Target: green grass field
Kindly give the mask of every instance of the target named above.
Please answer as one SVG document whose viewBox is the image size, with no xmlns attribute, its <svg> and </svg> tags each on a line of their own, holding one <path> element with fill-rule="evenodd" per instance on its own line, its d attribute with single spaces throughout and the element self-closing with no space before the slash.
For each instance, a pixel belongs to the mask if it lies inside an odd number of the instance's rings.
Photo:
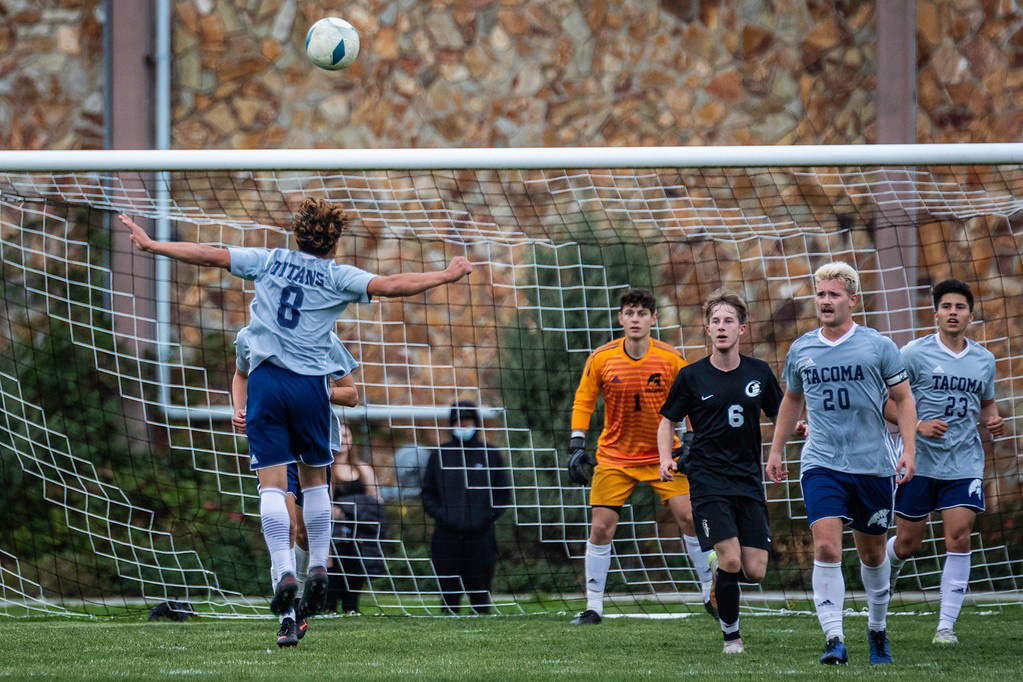
<svg viewBox="0 0 1023 682">
<path fill-rule="evenodd" d="M 196 621 L 182 624 L 116 620 L 8 619 L 0 622 L 0 677 L 54 676 L 66 679 L 163 677 L 215 679 L 276 678 L 299 672 L 301 680 L 419 676 L 430 679 L 584 678 L 695 678 L 700 679 L 851 678 L 863 676 L 921 680 L 958 679 L 1017 680 L 1023 677 L 1023 607 L 1010 607 L 983 614 L 966 610 L 957 627 L 961 645 L 943 648 L 930 644 L 937 616 L 893 616 L 888 624 L 896 664 L 872 670 L 867 663 L 864 617 L 846 617 L 846 634 L 852 662 L 846 669 L 825 668 L 816 662 L 823 642 L 816 619 L 811 616 L 761 616 L 742 619 L 748 654 L 725 657 L 720 653 L 721 637 L 713 621 L 702 615 L 679 620 L 607 619 L 600 627 L 570 628 L 567 617 L 537 616 L 442 619 L 390 617 L 322 618 L 311 622 L 310 632 L 297 649 L 279 651 L 273 642 L 275 621 Z"/>
</svg>

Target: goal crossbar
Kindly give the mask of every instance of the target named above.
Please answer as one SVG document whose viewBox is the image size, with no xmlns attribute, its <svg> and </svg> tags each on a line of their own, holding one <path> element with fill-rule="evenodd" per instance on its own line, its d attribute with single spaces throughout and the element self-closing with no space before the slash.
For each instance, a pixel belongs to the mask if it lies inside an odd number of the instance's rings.
<svg viewBox="0 0 1023 682">
<path fill-rule="evenodd" d="M 668 147 L 631 147 L 485 148 L 353 149 L 233 150 L 140 150 L 0 151 L 0 171 L 13 172 L 59 171 L 193 171 L 236 170 L 393 170 L 646 168 L 808 166 L 903 166 L 945 164 L 968 164 L 989 165 L 1023 163 L 1023 143 L 982 143 L 978 144 L 924 144 Z"/>
</svg>

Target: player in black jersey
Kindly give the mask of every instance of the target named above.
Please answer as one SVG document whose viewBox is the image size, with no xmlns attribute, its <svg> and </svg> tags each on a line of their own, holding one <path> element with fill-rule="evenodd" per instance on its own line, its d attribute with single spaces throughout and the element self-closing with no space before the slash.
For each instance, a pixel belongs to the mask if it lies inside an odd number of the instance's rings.
<svg viewBox="0 0 1023 682">
<path fill-rule="evenodd" d="M 743 653 L 739 627 L 740 582 L 758 582 L 765 575 L 770 539 L 766 502 L 762 483 L 760 414 L 775 418 L 784 395 L 775 376 L 766 362 L 739 354 L 737 341 L 746 330 L 747 306 L 739 295 L 720 289 L 714 292 L 704 306 L 706 331 L 714 347 L 710 356 L 681 369 L 661 410 L 658 440 L 661 479 L 671 480 L 680 466 L 690 479 L 694 524 L 703 550 L 715 549 L 718 564 L 715 588 L 725 653 Z M 672 459 L 672 438 L 677 423 L 689 417 L 695 435 L 688 455 L 677 463 Z"/>
</svg>

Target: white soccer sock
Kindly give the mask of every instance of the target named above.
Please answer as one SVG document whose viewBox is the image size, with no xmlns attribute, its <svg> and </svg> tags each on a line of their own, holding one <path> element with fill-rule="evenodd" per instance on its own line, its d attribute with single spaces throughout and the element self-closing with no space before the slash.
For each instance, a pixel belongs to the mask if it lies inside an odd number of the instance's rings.
<svg viewBox="0 0 1023 682">
<path fill-rule="evenodd" d="M 891 567 L 887 555 L 882 564 L 876 567 L 869 567 L 861 562 L 861 579 L 866 592 L 868 607 L 868 629 L 875 631 L 886 630 L 886 620 L 890 599 L 890 581 Z"/>
<path fill-rule="evenodd" d="M 331 520 L 330 499 L 327 484 L 304 489 L 303 519 L 306 529 L 309 547 L 308 552 L 308 568 L 326 567 L 331 533 Z"/>
<path fill-rule="evenodd" d="M 699 539 L 695 536 L 687 535 L 682 536 L 684 547 L 693 565 L 701 585 L 703 600 L 705 603 L 710 597 L 710 593 L 712 585 L 712 575 L 708 560 L 708 552 L 703 551 L 700 547 Z"/>
<path fill-rule="evenodd" d="M 845 589 L 844 579 L 840 562 L 828 563 L 815 560 L 812 576 L 812 581 L 814 604 L 818 618 L 826 639 L 830 639 L 837 636 L 844 641 L 843 622 L 842 623 L 844 605 Z"/>
<path fill-rule="evenodd" d="M 961 553 L 947 552 L 940 585 L 941 602 L 938 629 L 952 629 L 961 610 L 968 587 L 971 564 L 971 552 Z"/>
<path fill-rule="evenodd" d="M 610 566 L 612 545 L 595 545 L 587 541 L 585 559 L 587 609 L 602 615 L 603 609 L 603 598 L 607 576 Z"/>
<path fill-rule="evenodd" d="M 886 551 L 889 562 L 891 566 L 892 575 L 892 579 L 895 579 L 908 558 L 901 558 L 897 556 L 894 547 L 896 539 L 896 536 L 892 535 L 888 540 L 886 544 Z"/>
<path fill-rule="evenodd" d="M 298 583 L 298 587 L 300 594 L 303 589 L 307 575 L 309 563 L 309 552 L 296 544 L 294 548 L 294 552 L 296 569 L 296 576 Z"/>
<path fill-rule="evenodd" d="M 295 569 L 290 546 L 290 519 L 285 500 L 285 492 L 276 488 L 265 488 L 260 490 L 260 512 L 262 531 L 270 554 L 273 573 L 272 577 L 275 584 L 284 573 L 289 572 L 294 573 Z"/>
</svg>

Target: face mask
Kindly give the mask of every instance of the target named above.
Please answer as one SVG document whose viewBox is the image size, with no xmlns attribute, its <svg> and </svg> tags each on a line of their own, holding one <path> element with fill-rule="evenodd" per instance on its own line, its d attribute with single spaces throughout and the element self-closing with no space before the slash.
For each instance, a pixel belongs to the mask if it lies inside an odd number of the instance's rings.
<svg viewBox="0 0 1023 682">
<path fill-rule="evenodd" d="M 452 434 L 457 440 L 464 441 L 468 441 L 476 434 L 476 427 L 452 428 Z"/>
</svg>

